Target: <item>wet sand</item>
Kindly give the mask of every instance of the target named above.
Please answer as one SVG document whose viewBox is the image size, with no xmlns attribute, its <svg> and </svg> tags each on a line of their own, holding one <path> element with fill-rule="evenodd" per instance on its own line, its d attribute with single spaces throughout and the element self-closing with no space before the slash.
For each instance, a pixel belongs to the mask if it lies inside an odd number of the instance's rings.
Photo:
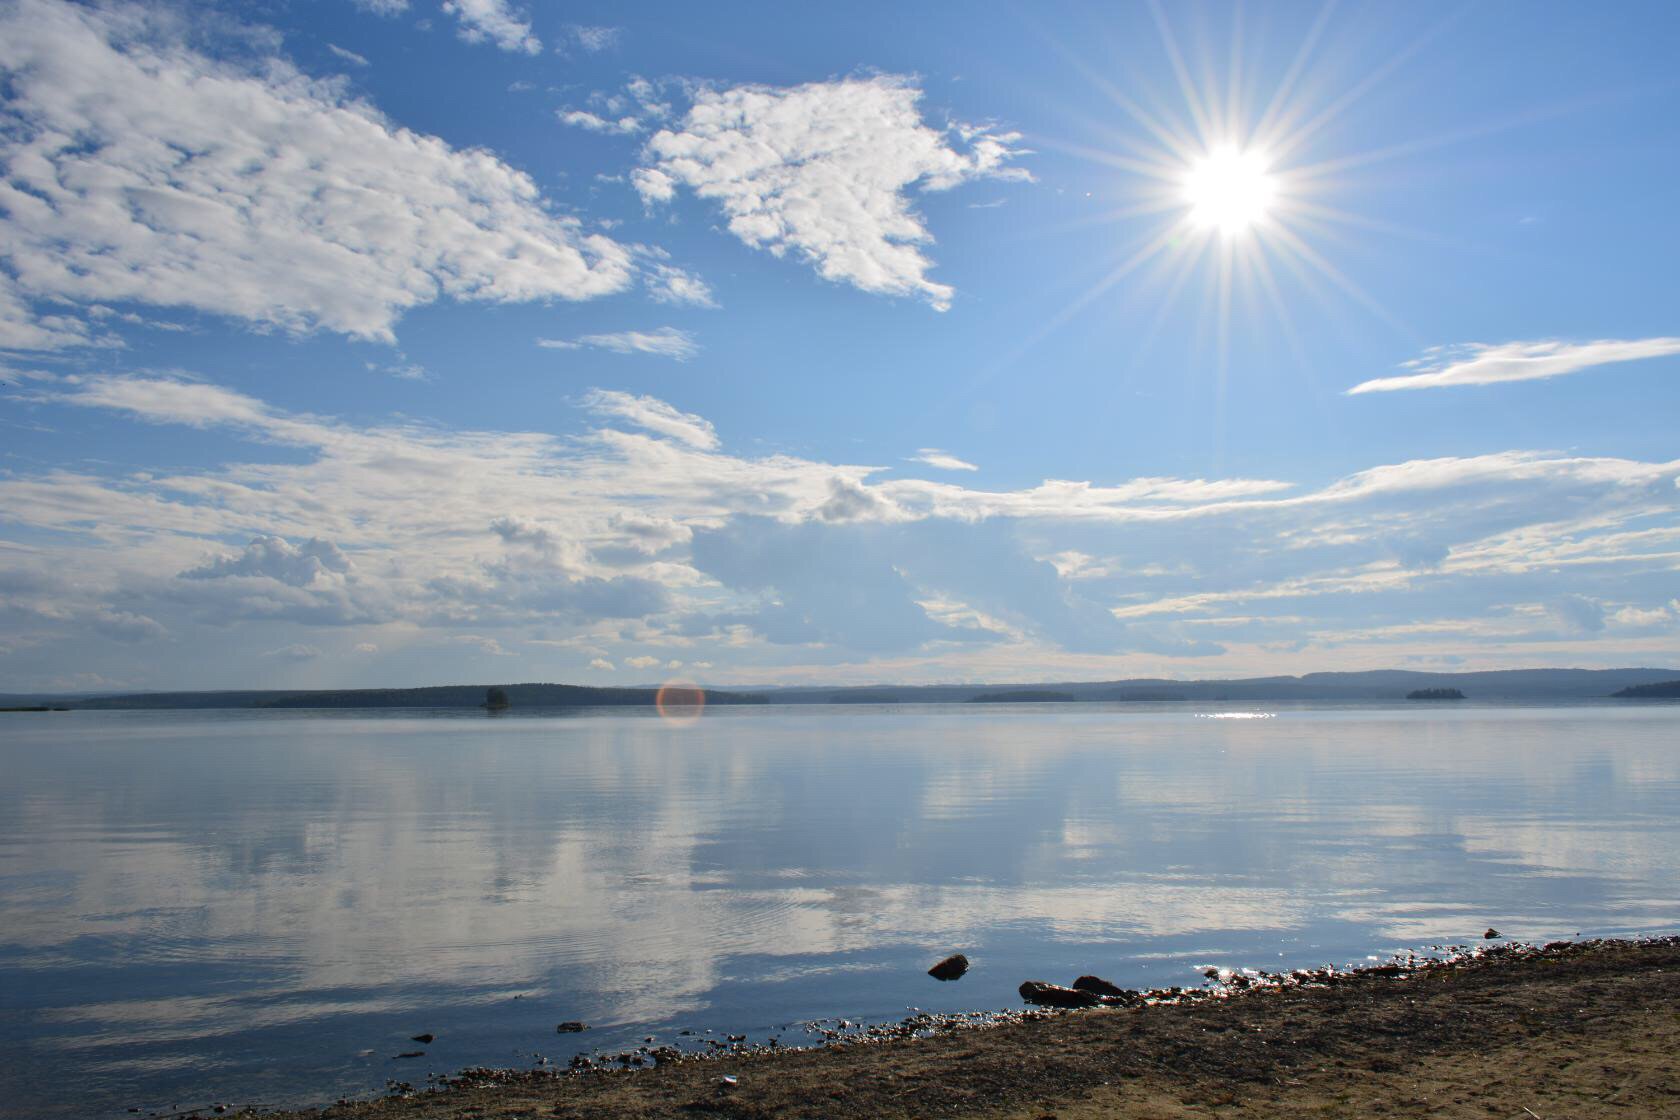
<svg viewBox="0 0 1680 1120">
<path fill-rule="evenodd" d="M 1296 974 L 1260 984 L 1176 997 L 1161 992 L 1142 1005 L 1065 1012 L 1032 1011 L 980 1028 L 959 1017 L 921 1021 L 821 1049 L 737 1052 L 665 1062 L 653 1069 L 573 1071 L 471 1071 L 438 1087 L 279 1116 L 406 1120 L 621 1117 L 637 1118 L 966 1117 L 1138 1120 L 1173 1117 L 1430 1116 L 1553 1120 L 1601 1117 L 1680 1117 L 1680 938 L 1480 949 L 1452 961 L 1336 974 Z"/>
</svg>

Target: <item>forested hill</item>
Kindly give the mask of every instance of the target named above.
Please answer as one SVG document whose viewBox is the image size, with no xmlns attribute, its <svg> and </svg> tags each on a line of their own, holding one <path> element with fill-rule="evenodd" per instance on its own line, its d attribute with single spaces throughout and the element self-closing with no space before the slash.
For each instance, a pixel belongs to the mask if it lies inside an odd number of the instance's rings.
<svg viewBox="0 0 1680 1120">
<path fill-rule="evenodd" d="M 1680 679 L 1654 683 L 1628 686 L 1614 694 L 1618 698 L 1641 699 L 1680 699 Z"/>
<path fill-rule="evenodd" d="M 1221 680 L 1134 679 L 1099 682 L 1048 682 L 1034 686 L 977 684 L 916 686 L 804 687 L 705 692 L 708 704 L 935 703 L 1054 701 L 1097 702 L 1197 701 L 1210 702 L 1363 701 L 1402 700 L 1413 691 L 1457 690 L 1473 701 L 1536 702 L 1634 697 L 1671 696 L 1680 668 L 1629 668 L 1604 670 L 1538 669 L 1453 673 L 1383 670 Z M 456 685 L 406 689 L 282 690 L 135 693 L 116 695 L 11 694 L 0 696 L 0 705 L 61 704 L 83 709 L 332 708 L 478 708 L 485 704 L 487 685 Z M 605 688 L 560 684 L 525 683 L 502 685 L 511 709 L 652 706 L 656 688 Z"/>
<path fill-rule="evenodd" d="M 76 698 L 68 703 L 78 709 L 364 708 L 476 708 L 484 706 L 488 685 L 456 685 L 400 689 L 389 689 L 186 692 L 162 692 Z M 657 692 L 655 688 L 602 688 L 561 684 L 525 683 L 494 686 L 506 693 L 510 709 L 532 708 L 653 706 Z M 767 702 L 763 696 L 707 690 L 707 704 L 750 704 Z"/>
<path fill-rule="evenodd" d="M 993 700 L 1024 690 L 1059 694 L 1059 698 L 1076 701 L 1170 701 L 1237 702 L 1401 700 L 1415 690 L 1455 689 L 1471 700 L 1529 702 L 1607 698 L 1622 689 L 1673 680 L 1680 670 L 1660 668 L 1618 669 L 1528 669 L 1455 673 L 1400 670 L 1380 670 L 1217 680 L 1134 679 L 1099 682 L 1045 682 L 1041 684 L 894 686 L 881 683 L 853 688 L 773 688 L 766 690 L 772 703 L 958 703 Z"/>
</svg>

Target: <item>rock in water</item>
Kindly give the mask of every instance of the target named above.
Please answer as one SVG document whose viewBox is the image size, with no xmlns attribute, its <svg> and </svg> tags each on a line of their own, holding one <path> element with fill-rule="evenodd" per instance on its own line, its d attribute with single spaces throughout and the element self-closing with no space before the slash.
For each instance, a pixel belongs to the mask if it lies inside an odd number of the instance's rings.
<svg viewBox="0 0 1680 1120">
<path fill-rule="evenodd" d="M 575 1033 L 584 1031 L 588 1029 L 587 1024 L 579 1021 L 566 1021 L 558 1024 L 556 1029 L 558 1033 Z"/>
<path fill-rule="evenodd" d="M 1066 1008 L 1080 1008 L 1096 1006 L 1102 1001 L 1096 993 L 1039 981 L 1028 980 L 1020 986 L 1019 993 L 1026 1002 L 1046 1006 Z"/>
<path fill-rule="evenodd" d="M 969 966 L 969 962 L 964 954 L 955 954 L 940 961 L 927 971 L 929 975 L 941 981 L 952 981 L 958 979 L 965 974 Z"/>
<path fill-rule="evenodd" d="M 1074 981 L 1072 987 L 1077 990 L 1089 992 L 1101 996 L 1106 996 L 1118 998 L 1125 998 L 1129 993 L 1108 981 L 1092 975 L 1082 975 Z"/>
<path fill-rule="evenodd" d="M 433 1042 L 435 1036 L 431 1033 L 424 1033 L 412 1037 L 412 1041 L 418 1042 L 424 1044 L 429 1044 Z"/>
<path fill-rule="evenodd" d="M 1491 927 L 1484 933 L 1484 939 L 1495 939 L 1501 936 L 1497 930 Z"/>
</svg>

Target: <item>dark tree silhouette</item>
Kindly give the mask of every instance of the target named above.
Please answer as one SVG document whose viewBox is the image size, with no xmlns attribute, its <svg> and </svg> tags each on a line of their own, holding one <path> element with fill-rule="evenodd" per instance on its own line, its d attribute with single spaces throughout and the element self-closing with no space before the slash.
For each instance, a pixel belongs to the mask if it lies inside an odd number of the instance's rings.
<svg viewBox="0 0 1680 1120">
<path fill-rule="evenodd" d="M 506 691 L 499 687 L 489 687 L 486 692 L 484 707 L 490 710 L 500 710 L 507 709 L 510 705 Z"/>
</svg>

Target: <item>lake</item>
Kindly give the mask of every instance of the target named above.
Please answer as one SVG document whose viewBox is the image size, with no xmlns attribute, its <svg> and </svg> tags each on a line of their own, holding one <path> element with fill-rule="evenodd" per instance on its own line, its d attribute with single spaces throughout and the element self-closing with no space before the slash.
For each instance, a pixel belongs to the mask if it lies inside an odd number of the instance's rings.
<svg viewBox="0 0 1680 1120">
<path fill-rule="evenodd" d="M 938 1010 L 1019 1006 L 1018 983 L 1094 972 L 1126 986 L 1200 984 L 1199 967 L 1341 964 L 1498 930 L 1522 938 L 1680 930 L 1680 704 L 1485 707 L 1471 704 L 1216 706 L 1165 703 L 715 708 L 689 727 L 631 710 L 550 713 L 79 712 L 0 715 L 0 1112 L 22 1116 L 118 1114 L 205 1105 L 317 1103 L 475 1064 L 522 1066 L 709 1030 L 805 1042 L 801 1022 L 825 1016 L 898 1020 L 912 1007 Z M 924 970 L 955 950 L 974 962 L 962 981 L 940 984 Z M 556 1035 L 560 1020 L 589 1022 L 586 1034 Z"/>
</svg>

